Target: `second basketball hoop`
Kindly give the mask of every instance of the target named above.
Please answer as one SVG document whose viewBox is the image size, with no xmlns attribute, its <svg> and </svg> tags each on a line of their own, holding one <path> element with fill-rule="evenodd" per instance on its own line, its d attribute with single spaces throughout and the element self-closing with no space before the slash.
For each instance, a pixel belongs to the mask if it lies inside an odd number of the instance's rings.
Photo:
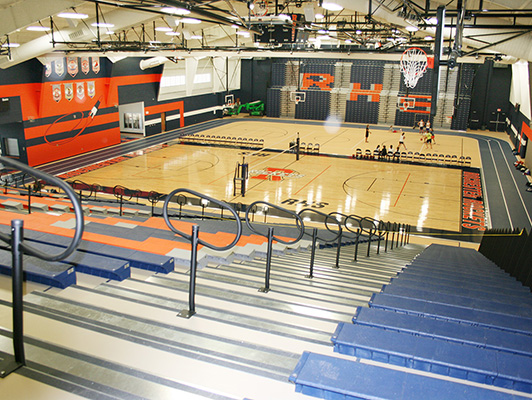
<svg viewBox="0 0 532 400">
<path fill-rule="evenodd" d="M 425 51 L 416 47 L 406 49 L 403 53 L 400 60 L 400 69 L 403 74 L 405 85 L 410 88 L 414 88 L 427 69 L 429 60 Z"/>
</svg>

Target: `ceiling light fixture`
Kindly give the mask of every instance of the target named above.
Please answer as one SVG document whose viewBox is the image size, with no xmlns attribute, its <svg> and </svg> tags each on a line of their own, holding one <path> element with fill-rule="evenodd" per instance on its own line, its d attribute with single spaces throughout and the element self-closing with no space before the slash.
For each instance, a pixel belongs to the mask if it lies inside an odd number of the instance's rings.
<svg viewBox="0 0 532 400">
<path fill-rule="evenodd" d="M 164 33 L 169 36 L 178 36 L 182 33 L 178 32 L 171 31 Z"/>
<path fill-rule="evenodd" d="M 88 18 L 88 15 L 86 14 L 74 12 L 63 12 L 56 15 L 59 17 L 69 19 L 84 19 Z"/>
<path fill-rule="evenodd" d="M 200 35 L 193 35 L 189 38 L 194 39 L 201 40 L 202 38 L 202 36 Z"/>
<path fill-rule="evenodd" d="M 168 32 L 172 31 L 172 28 L 168 27 L 156 27 L 155 30 L 158 31 L 164 32 Z"/>
<path fill-rule="evenodd" d="M 161 9 L 161 11 L 169 14 L 182 15 L 186 15 L 190 14 L 191 11 L 187 9 L 183 8 L 167 7 L 165 7 Z"/>
<path fill-rule="evenodd" d="M 47 31 L 51 29 L 49 27 L 41 26 L 30 26 L 26 28 L 26 30 L 31 31 L 32 31 L 42 32 Z"/>
<path fill-rule="evenodd" d="M 9 42 L 11 43 L 6 43 L 2 44 L 2 47 L 5 48 L 13 48 L 20 47 L 20 44 L 18 43 L 13 43 Z"/>
<path fill-rule="evenodd" d="M 316 13 L 315 15 L 315 19 L 323 19 L 324 17 L 324 15 L 320 13 Z"/>
<path fill-rule="evenodd" d="M 198 19 L 194 18 L 182 18 L 179 22 L 183 23 L 194 24 L 200 24 L 202 21 Z"/>
<path fill-rule="evenodd" d="M 91 26 L 96 27 L 100 27 L 109 28 L 114 27 L 114 24 L 110 23 L 100 22 L 95 22 L 91 24 Z"/>
<path fill-rule="evenodd" d="M 361 30 L 357 30 L 354 32 L 358 35 L 362 34 L 362 31 Z"/>
<path fill-rule="evenodd" d="M 420 29 L 418 27 L 410 25 L 408 25 L 404 28 L 408 31 L 411 32 L 416 32 Z"/>
<path fill-rule="evenodd" d="M 332 2 L 323 2 L 321 7 L 329 11 L 339 11 L 343 10 L 343 7 L 336 3 Z"/>
<path fill-rule="evenodd" d="M 430 41 L 434 39 L 432 36 L 428 35 L 429 36 L 425 36 L 424 39 L 426 41 Z"/>
</svg>

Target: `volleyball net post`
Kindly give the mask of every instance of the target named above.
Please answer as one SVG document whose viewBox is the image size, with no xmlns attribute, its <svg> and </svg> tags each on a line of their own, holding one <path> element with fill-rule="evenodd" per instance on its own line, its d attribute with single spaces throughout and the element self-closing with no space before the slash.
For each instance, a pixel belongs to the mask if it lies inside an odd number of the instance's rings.
<svg viewBox="0 0 532 400">
<path fill-rule="evenodd" d="M 234 195 L 235 197 L 239 186 L 240 186 L 240 193 L 242 197 L 245 197 L 246 189 L 246 182 L 248 178 L 249 168 L 249 164 L 245 162 L 245 158 L 244 156 L 241 163 L 237 163 L 236 171 L 234 179 Z"/>
</svg>

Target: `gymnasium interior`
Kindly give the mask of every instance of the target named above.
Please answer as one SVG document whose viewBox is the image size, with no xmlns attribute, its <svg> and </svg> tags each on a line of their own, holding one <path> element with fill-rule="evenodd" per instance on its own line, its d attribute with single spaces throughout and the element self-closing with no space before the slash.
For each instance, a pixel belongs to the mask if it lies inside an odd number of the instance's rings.
<svg viewBox="0 0 532 400">
<path fill-rule="evenodd" d="M 0 397 L 8 399 L 155 399 L 278 400 L 329 399 L 531 399 L 532 393 L 532 153 L 526 152 L 531 130 L 531 52 L 532 0 L 497 0 L 0 0 Z"/>
</svg>

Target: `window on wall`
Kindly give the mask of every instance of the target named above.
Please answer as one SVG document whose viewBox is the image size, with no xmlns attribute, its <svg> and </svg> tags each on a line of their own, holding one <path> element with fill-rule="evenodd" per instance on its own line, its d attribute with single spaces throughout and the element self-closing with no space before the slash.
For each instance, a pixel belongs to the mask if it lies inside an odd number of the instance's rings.
<svg viewBox="0 0 532 400">
<path fill-rule="evenodd" d="M 16 138 L 5 138 L 4 141 L 4 147 L 7 156 L 18 157 L 20 156 L 19 149 L 18 139 Z"/>
<path fill-rule="evenodd" d="M 209 83 L 211 82 L 211 74 L 209 73 L 199 73 L 201 74 L 196 74 L 194 78 L 194 84 Z"/>
<path fill-rule="evenodd" d="M 186 79 L 185 75 L 175 75 L 171 76 L 162 76 L 161 81 L 160 80 L 161 87 L 171 87 L 184 86 L 186 83 Z"/>
</svg>

